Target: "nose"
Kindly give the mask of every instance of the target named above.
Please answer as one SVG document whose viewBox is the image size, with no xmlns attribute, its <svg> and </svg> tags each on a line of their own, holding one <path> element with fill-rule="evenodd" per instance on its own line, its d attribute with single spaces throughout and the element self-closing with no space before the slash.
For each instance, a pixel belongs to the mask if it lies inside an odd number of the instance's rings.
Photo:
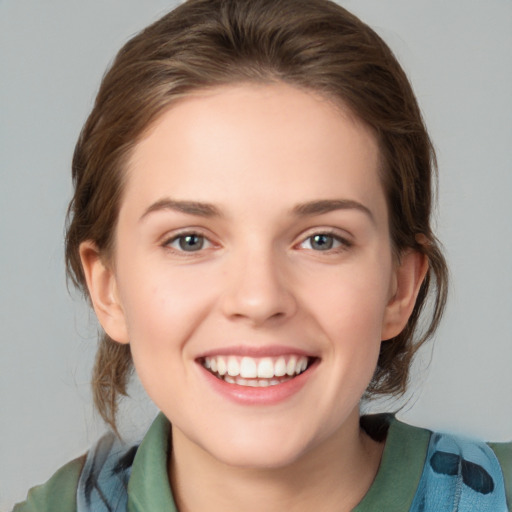
<svg viewBox="0 0 512 512">
<path fill-rule="evenodd" d="M 228 264 L 229 268 L 226 274 L 225 292 L 222 298 L 222 308 L 225 315 L 232 320 L 244 321 L 254 326 L 260 326 L 265 324 L 278 322 L 290 317 L 296 312 L 297 306 L 296 300 L 292 290 L 292 280 L 284 262 L 279 259 L 271 250 L 259 251 L 248 251 L 236 258 L 231 258 Z"/>
</svg>

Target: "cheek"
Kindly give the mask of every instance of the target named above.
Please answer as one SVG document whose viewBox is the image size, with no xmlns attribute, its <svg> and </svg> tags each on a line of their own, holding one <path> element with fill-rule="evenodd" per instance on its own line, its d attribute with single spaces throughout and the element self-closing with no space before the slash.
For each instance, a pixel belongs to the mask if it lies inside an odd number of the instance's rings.
<svg viewBox="0 0 512 512">
<path fill-rule="evenodd" d="M 307 286 L 310 292 L 304 295 L 310 305 L 316 312 L 315 316 L 323 318 L 332 331 L 346 334 L 352 332 L 354 336 L 365 333 L 369 334 L 373 332 L 379 337 L 390 293 L 390 274 L 383 272 L 379 266 L 366 265 L 361 267 L 357 266 L 348 266 L 323 276 L 317 276 L 315 286 Z M 385 261 L 382 266 L 386 266 Z"/>
<path fill-rule="evenodd" d="M 155 264 L 144 267 L 144 272 L 126 272 L 121 278 L 123 286 L 120 290 L 130 342 L 133 349 L 151 347 L 153 352 L 158 350 L 183 345 L 201 320 L 206 314 L 213 299 L 212 293 L 215 288 L 208 275 L 194 269 L 187 268 L 173 269 L 166 265 Z"/>
<path fill-rule="evenodd" d="M 171 395 L 174 406 L 178 406 L 184 399 L 182 394 L 168 392 L 188 382 L 190 365 L 191 353 L 191 339 L 209 310 L 209 306 L 212 302 L 207 292 L 209 283 L 205 280 L 197 280 L 184 270 L 171 273 L 163 267 L 154 266 L 143 274 L 136 277 L 126 275 L 121 292 L 133 361 L 138 376 L 147 393 L 160 408 L 164 408 Z"/>
</svg>

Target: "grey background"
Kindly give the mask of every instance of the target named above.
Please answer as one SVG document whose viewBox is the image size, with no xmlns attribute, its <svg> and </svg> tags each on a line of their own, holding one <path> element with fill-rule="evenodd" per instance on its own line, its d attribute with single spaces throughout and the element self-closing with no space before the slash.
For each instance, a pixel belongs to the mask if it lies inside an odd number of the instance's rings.
<svg viewBox="0 0 512 512">
<path fill-rule="evenodd" d="M 88 379 L 95 348 L 96 325 L 86 306 L 66 289 L 63 260 L 63 223 L 71 191 L 69 168 L 73 147 L 105 68 L 119 47 L 135 32 L 167 11 L 174 2 L 161 0 L 0 0 L 0 333 L 0 511 L 25 497 L 28 487 L 46 480 L 60 465 L 84 452 L 104 428 L 91 409 Z M 413 394 L 399 415 L 411 423 L 499 440 L 512 439 L 512 86 L 512 2 L 508 0 L 346 0 L 340 2 L 375 28 L 390 43 L 412 80 L 438 152 L 440 171 L 440 201 L 437 225 L 452 270 L 452 289 L 446 317 L 435 341 L 435 350 L 423 350 L 412 383 Z M 155 412 L 138 387 L 133 387 L 134 399 L 124 405 L 122 429 L 128 437 L 145 426 Z M 381 408 L 396 406 L 384 403 Z"/>
</svg>

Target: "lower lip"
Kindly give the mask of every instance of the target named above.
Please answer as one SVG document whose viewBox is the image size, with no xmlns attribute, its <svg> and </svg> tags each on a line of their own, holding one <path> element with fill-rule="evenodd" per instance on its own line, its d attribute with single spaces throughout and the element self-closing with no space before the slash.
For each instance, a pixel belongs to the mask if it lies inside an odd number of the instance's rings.
<svg viewBox="0 0 512 512">
<path fill-rule="evenodd" d="M 286 400 L 299 392 L 304 386 L 315 370 L 319 360 L 315 360 L 302 374 L 280 384 L 272 385 L 265 387 L 257 387 L 243 386 L 229 383 L 215 376 L 198 362 L 201 372 L 208 384 L 214 391 L 231 400 L 237 403 L 245 405 L 271 405 L 279 403 Z"/>
</svg>

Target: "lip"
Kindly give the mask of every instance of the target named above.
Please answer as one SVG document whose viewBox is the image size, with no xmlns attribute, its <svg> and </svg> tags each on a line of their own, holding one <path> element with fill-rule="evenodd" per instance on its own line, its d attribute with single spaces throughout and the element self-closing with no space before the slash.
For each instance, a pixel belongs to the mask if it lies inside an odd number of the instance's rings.
<svg viewBox="0 0 512 512">
<path fill-rule="evenodd" d="M 266 387 L 255 387 L 243 386 L 229 383 L 217 377 L 203 367 L 199 360 L 197 363 L 201 377 L 205 380 L 207 386 L 220 395 L 229 400 L 238 404 L 245 405 L 272 405 L 280 403 L 290 398 L 299 392 L 313 375 L 318 367 L 320 359 L 316 357 L 306 371 L 295 377 L 282 383 Z M 216 351 L 211 353 L 211 355 L 250 355 L 246 352 L 242 353 L 234 353 L 231 348 L 229 352 L 223 353 Z M 275 355 L 293 354 L 302 353 L 287 348 L 286 352 L 281 352 Z M 268 350 L 263 353 L 268 356 Z M 255 353 L 250 350 L 251 355 Z M 204 357 L 209 356 L 206 353 Z"/>
<path fill-rule="evenodd" d="M 256 358 L 271 357 L 276 357 L 290 355 L 304 356 L 307 357 L 314 358 L 315 354 L 310 353 L 300 349 L 293 347 L 277 345 L 268 347 L 259 346 L 255 347 L 240 345 L 239 346 L 227 347 L 223 347 L 218 349 L 214 349 L 200 354 L 196 359 L 197 361 L 206 357 L 221 356 L 227 356 L 231 355 L 243 357 L 244 356 Z"/>
</svg>

